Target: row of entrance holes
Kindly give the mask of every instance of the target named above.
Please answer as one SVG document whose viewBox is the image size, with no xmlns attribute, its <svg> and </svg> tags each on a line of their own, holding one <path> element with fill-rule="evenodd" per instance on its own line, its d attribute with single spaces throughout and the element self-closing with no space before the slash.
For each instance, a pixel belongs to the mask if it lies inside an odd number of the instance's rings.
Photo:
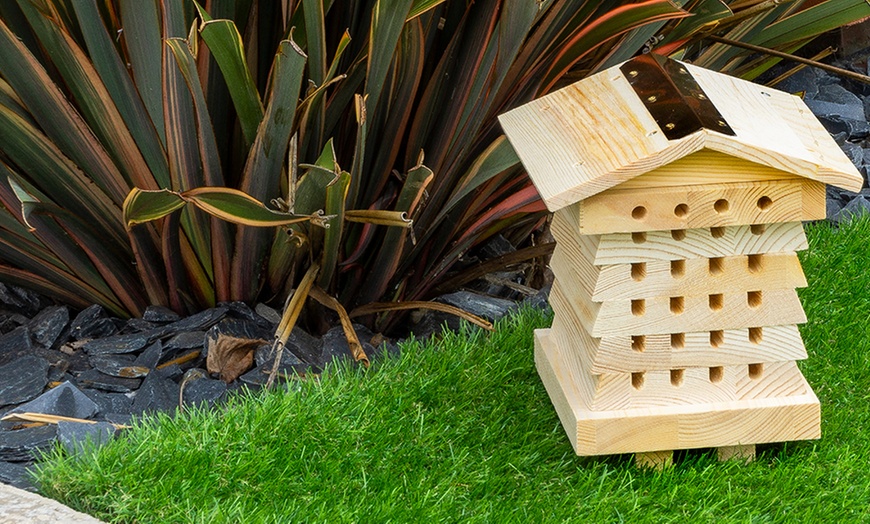
<svg viewBox="0 0 870 524">
<path fill-rule="evenodd" d="M 685 346 L 685 333 L 674 333 L 670 335 L 670 348 L 673 350 L 682 350 Z M 631 348 L 635 351 L 643 353 L 646 348 L 646 335 L 631 335 Z M 719 348 L 724 342 L 724 331 L 720 330 L 709 331 L 709 340 L 711 348 Z M 752 327 L 748 329 L 748 340 L 753 344 L 758 344 L 762 342 L 763 338 L 763 331 L 762 327 Z"/>
<path fill-rule="evenodd" d="M 747 268 L 750 273 L 757 273 L 763 269 L 763 254 L 751 254 L 747 256 Z M 637 263 L 632 263 L 630 271 L 632 279 L 639 282 L 645 280 L 647 273 L 647 266 L 646 262 L 639 262 Z M 708 271 L 710 275 L 715 276 L 724 274 L 724 257 L 716 257 L 708 259 Z M 670 262 L 670 274 L 675 279 L 679 279 L 685 275 L 686 260 L 674 260 Z"/>
<path fill-rule="evenodd" d="M 647 238 L 647 232 L 635 232 L 631 234 L 632 241 L 636 244 L 641 244 L 646 242 Z M 762 235 L 766 230 L 766 224 L 752 224 L 750 227 L 750 232 L 754 235 Z M 681 241 L 686 238 L 686 229 L 676 229 L 671 231 L 671 235 L 674 240 Z M 720 238 L 724 236 L 726 232 L 725 227 L 711 227 L 710 231 L 712 238 Z"/>
<path fill-rule="evenodd" d="M 678 315 L 683 313 L 685 308 L 685 298 L 681 296 L 670 297 L 669 304 L 671 313 Z M 708 297 L 708 304 L 711 311 L 718 311 L 722 309 L 724 305 L 724 298 L 723 294 L 710 294 Z M 752 309 L 758 308 L 762 303 L 762 291 L 749 291 L 747 294 L 747 306 Z M 645 299 L 634 299 L 630 301 L 631 312 L 635 316 L 643 316 L 645 313 Z"/>
<path fill-rule="evenodd" d="M 709 367 L 709 379 L 711 383 L 718 383 L 722 381 L 724 374 L 723 366 Z M 670 372 L 670 381 L 673 387 L 678 387 L 683 384 L 684 369 L 672 369 Z M 758 363 L 748 365 L 748 375 L 751 380 L 756 380 L 762 377 L 763 371 L 763 364 Z M 633 387 L 638 390 L 642 388 L 644 384 L 644 380 L 645 372 L 635 372 L 631 374 L 631 382 Z"/>
<path fill-rule="evenodd" d="M 730 209 L 730 204 L 728 200 L 723 198 L 715 201 L 713 205 L 713 209 L 717 215 L 722 215 L 729 213 Z M 632 209 L 631 214 L 632 218 L 638 221 L 643 221 L 648 214 L 647 208 L 641 204 Z M 681 203 L 674 207 L 673 213 L 675 217 L 682 219 L 687 218 L 689 211 L 689 206 L 685 203 Z M 756 202 L 756 206 L 760 211 L 765 212 L 771 208 L 773 201 L 769 196 L 762 196 Z"/>
</svg>

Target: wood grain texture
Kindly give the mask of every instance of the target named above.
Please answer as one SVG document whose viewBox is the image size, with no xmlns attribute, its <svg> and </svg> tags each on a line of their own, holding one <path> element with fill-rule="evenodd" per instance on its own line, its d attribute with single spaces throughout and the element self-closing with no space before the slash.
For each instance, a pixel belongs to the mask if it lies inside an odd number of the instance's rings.
<svg viewBox="0 0 870 524">
<path fill-rule="evenodd" d="M 593 337 L 607 337 L 621 335 L 645 335 L 735 329 L 752 327 L 806 323 L 806 317 L 795 290 L 775 290 L 741 293 L 730 293 L 673 297 L 656 297 L 648 299 L 609 301 L 601 303 L 587 301 L 582 297 L 578 297 L 576 290 L 567 290 L 558 277 L 551 288 L 550 301 L 555 312 L 570 311 Z"/>
<path fill-rule="evenodd" d="M 730 446 L 820 438 L 820 412 L 818 400 L 796 367 L 783 366 L 779 372 L 769 375 L 790 385 L 788 391 L 804 390 L 802 394 L 780 395 L 778 387 L 767 387 L 764 392 L 749 390 L 735 382 L 735 390 L 757 396 L 736 401 L 693 403 L 599 411 L 590 410 L 589 388 L 582 385 L 590 382 L 588 375 L 553 339 L 548 329 L 535 332 L 535 362 L 541 378 L 577 455 L 598 455 L 624 453 L 642 453 L 655 451 Z M 644 384 L 650 387 L 649 377 L 645 377 Z"/>
<path fill-rule="evenodd" d="M 561 310 L 556 313 L 551 330 L 551 336 L 562 346 L 575 353 L 583 367 L 593 374 L 624 373 L 678 369 L 694 367 L 708 367 L 803 360 L 807 358 L 806 350 L 796 325 L 769 326 L 729 330 L 650 335 L 626 335 L 598 338 L 592 337 L 569 312 Z"/>
<path fill-rule="evenodd" d="M 703 149 L 664 165 L 618 185 L 615 189 L 660 188 L 678 186 L 690 186 L 708 184 L 786 180 L 806 180 L 805 178 L 788 172 L 708 149 Z"/>
<path fill-rule="evenodd" d="M 584 200 L 578 203 L 578 229 L 581 234 L 599 234 L 698 228 L 723 226 L 802 221 L 819 218 L 803 216 L 803 180 L 777 180 L 720 184 L 692 185 L 662 188 L 623 189 L 619 186 Z"/>
<path fill-rule="evenodd" d="M 576 206 L 570 206 L 554 214 L 551 224 L 551 231 L 558 244 L 564 244 L 566 249 L 571 248 L 574 256 L 585 255 L 595 265 L 626 264 L 662 260 L 677 260 L 695 258 L 711 258 L 738 255 L 796 252 L 808 248 L 801 222 L 732 226 L 680 230 L 631 233 L 615 233 L 604 235 L 580 235 Z"/>
<path fill-rule="evenodd" d="M 688 259 L 674 266 L 670 261 L 662 261 L 596 266 L 583 254 L 571 249 L 571 243 L 558 243 L 549 264 L 556 277 L 572 288 L 582 288 L 585 295 L 594 301 L 623 300 L 661 296 L 694 295 L 708 293 L 741 292 L 763 289 L 792 289 L 806 287 L 807 283 L 797 255 L 793 253 L 781 253 L 732 256 L 728 257 Z"/>
<path fill-rule="evenodd" d="M 863 185 L 863 178 L 813 115 L 798 98 L 722 74 L 687 65 L 692 74 L 737 134 L 733 137 L 704 129 L 680 139 L 668 141 L 616 66 L 503 114 L 498 119 L 548 208 L 553 212 L 704 149 L 709 149 L 806 178 L 856 191 Z"/>
</svg>

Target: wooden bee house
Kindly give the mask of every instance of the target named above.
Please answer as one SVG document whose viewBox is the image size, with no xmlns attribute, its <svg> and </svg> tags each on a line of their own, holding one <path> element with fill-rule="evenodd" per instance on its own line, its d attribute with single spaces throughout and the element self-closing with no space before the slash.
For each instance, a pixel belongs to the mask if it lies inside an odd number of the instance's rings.
<svg viewBox="0 0 870 524">
<path fill-rule="evenodd" d="M 820 403 L 795 363 L 808 356 L 796 325 L 807 321 L 795 290 L 807 284 L 795 251 L 807 248 L 801 221 L 825 218 L 825 183 L 856 191 L 862 187 L 862 177 L 799 97 L 654 55 L 645 55 L 595 75 L 500 116 L 501 124 L 548 208 L 553 211 L 552 232 L 558 244 L 551 263 L 555 278 L 550 300 L 555 314 L 552 328 L 535 332 L 536 367 L 578 455 L 635 453 L 639 461 L 668 462 L 674 449 L 719 448 L 720 457 L 754 456 L 755 444 L 820 438 Z"/>
</svg>

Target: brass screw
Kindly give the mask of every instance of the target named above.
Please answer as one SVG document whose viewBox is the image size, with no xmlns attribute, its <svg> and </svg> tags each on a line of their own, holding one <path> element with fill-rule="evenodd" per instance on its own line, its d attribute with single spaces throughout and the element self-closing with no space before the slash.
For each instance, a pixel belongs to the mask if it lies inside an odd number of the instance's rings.
<svg viewBox="0 0 870 524">
<path fill-rule="evenodd" d="M 702 93 L 698 93 L 697 96 L 698 99 L 701 100 L 705 100 L 708 98 Z"/>
<path fill-rule="evenodd" d="M 666 125 L 665 123 L 665 128 L 669 130 L 671 130 L 675 128 L 676 127 L 674 123 L 667 123 Z"/>
<path fill-rule="evenodd" d="M 650 96 L 647 98 L 648 102 L 652 103 L 656 102 L 657 98 L 657 97 L 653 95 L 654 96 Z"/>
<path fill-rule="evenodd" d="M 727 125 L 725 121 L 721 120 L 719 120 L 718 123 L 719 126 L 722 127 L 726 127 Z"/>
<path fill-rule="evenodd" d="M 681 67 L 679 70 L 680 73 L 683 74 L 687 74 L 687 70 L 686 69 Z"/>
<path fill-rule="evenodd" d="M 634 77 L 636 77 L 638 74 L 639 73 L 635 70 L 631 70 L 633 71 L 629 71 L 629 76 Z"/>
</svg>

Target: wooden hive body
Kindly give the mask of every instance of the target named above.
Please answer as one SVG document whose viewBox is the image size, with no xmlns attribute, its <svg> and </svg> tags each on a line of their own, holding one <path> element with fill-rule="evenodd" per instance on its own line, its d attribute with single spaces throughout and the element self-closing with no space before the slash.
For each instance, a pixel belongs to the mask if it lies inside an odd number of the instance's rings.
<svg viewBox="0 0 870 524">
<path fill-rule="evenodd" d="M 761 443 L 820 438 L 820 403 L 795 363 L 808 357 L 796 325 L 807 321 L 795 290 L 807 285 L 796 252 L 807 248 L 801 222 L 825 218 L 825 182 L 856 189 L 862 179 L 817 122 L 786 94 L 765 90 L 772 102 L 762 109 L 745 104 L 762 115 L 773 114 L 772 131 L 792 128 L 802 118 L 800 128 L 787 136 L 763 136 L 754 120 L 738 112 L 719 84 L 734 85 L 737 92 L 757 96 L 760 87 L 688 66 L 717 107 L 724 106 L 736 138 L 703 129 L 676 140 L 664 140 L 617 67 L 502 116 L 502 125 L 554 216 L 551 230 L 558 244 L 550 263 L 556 277 L 550 299 L 555 315 L 552 328 L 535 332 L 535 355 L 537 368 L 577 454 L 648 453 L 702 447 L 728 449 Z M 589 147 L 605 147 L 601 105 L 590 101 L 595 93 L 629 115 L 614 116 L 615 123 L 630 126 L 639 143 L 610 142 L 605 152 Z M 550 118 L 563 126 L 540 137 Z M 548 155 L 546 150 L 562 144 L 570 150 Z M 571 166 L 560 166 L 558 158 L 575 159 Z M 565 139 L 586 141 L 578 146 Z"/>
</svg>

